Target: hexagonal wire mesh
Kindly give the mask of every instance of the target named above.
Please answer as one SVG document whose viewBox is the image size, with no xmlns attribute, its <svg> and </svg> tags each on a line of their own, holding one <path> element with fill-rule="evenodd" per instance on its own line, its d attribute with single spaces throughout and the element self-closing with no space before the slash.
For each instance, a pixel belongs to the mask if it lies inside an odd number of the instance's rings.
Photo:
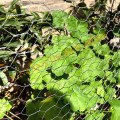
<svg viewBox="0 0 120 120">
<path fill-rule="evenodd" d="M 120 44 L 120 4 L 119 0 L 45 0 L 20 0 L 6 1 L 2 0 L 0 7 L 0 83 L 0 119 L 3 120 L 7 119 L 12 120 L 65 120 L 119 120 L 120 102 L 120 50 L 119 52 Z"/>
</svg>

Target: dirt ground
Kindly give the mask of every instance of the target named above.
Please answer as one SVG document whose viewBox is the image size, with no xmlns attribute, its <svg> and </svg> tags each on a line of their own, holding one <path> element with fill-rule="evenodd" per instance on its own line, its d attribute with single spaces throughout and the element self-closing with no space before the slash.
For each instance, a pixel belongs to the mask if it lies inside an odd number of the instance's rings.
<svg viewBox="0 0 120 120">
<path fill-rule="evenodd" d="M 70 0 L 74 2 L 73 3 L 65 2 L 65 0 L 20 0 L 20 2 L 23 6 L 23 7 L 27 9 L 28 13 L 29 12 L 33 11 L 38 12 L 50 11 L 55 10 L 64 10 L 69 9 L 71 5 L 76 4 L 80 2 L 80 0 Z M 9 3 L 13 0 L 0 0 L 0 4 L 2 4 L 6 6 L 7 8 L 9 5 Z M 84 0 L 88 8 L 89 7 L 91 6 L 89 5 L 93 5 L 95 2 L 95 0 Z M 116 9 L 118 5 L 120 2 L 120 0 L 115 0 L 114 4 L 113 9 Z M 108 0 L 107 4 L 106 8 L 107 7 L 108 10 L 110 6 L 111 6 L 110 1 L 111 0 Z"/>
</svg>

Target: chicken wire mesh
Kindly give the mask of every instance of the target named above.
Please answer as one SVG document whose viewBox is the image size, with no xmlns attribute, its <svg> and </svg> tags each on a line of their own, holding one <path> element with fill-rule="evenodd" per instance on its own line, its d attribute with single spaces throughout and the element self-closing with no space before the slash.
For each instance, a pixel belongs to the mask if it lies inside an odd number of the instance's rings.
<svg viewBox="0 0 120 120">
<path fill-rule="evenodd" d="M 90 1 L 82 0 L 84 1 L 76 0 L 53 0 L 44 1 L 38 0 L 34 1 L 34 0 L 23 1 L 15 0 L 8 4 L 9 1 L 3 1 L 4 6 L 0 4 L 0 79 L 0 119 L 3 120 L 7 119 L 10 120 L 63 120 L 119 120 L 120 118 L 119 112 L 120 108 L 120 67 L 120 33 L 119 29 L 120 25 L 120 8 L 119 1 L 111 0 L 102 0 Z"/>
</svg>

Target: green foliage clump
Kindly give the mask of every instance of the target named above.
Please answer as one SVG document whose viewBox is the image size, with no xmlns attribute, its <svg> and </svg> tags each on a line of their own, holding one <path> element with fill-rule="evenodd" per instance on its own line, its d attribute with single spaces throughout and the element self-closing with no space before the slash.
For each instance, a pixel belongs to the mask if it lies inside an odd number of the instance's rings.
<svg viewBox="0 0 120 120">
<path fill-rule="evenodd" d="M 101 45 L 100 42 L 105 36 L 104 31 L 98 35 L 88 33 L 88 26 L 87 22 L 81 20 L 77 20 L 74 16 L 69 16 L 65 13 L 61 11 L 56 11 L 52 13 L 53 19 L 53 24 L 54 28 L 59 29 L 62 31 L 67 30 L 67 35 L 64 31 L 62 35 L 52 35 L 52 44 L 46 47 L 44 51 L 44 55 L 42 58 L 38 58 L 32 62 L 31 66 L 30 75 L 30 83 L 31 87 L 35 90 L 41 90 L 47 89 L 50 93 L 54 95 L 54 99 L 63 100 L 63 105 L 70 104 L 70 113 L 74 113 L 84 114 L 86 120 L 98 119 L 100 120 L 107 115 L 104 109 L 104 107 L 100 112 L 99 105 L 97 109 L 96 107 L 99 103 L 101 105 L 107 102 L 111 105 L 112 111 L 107 110 L 108 113 L 112 112 L 111 119 L 119 118 L 119 114 L 115 105 L 115 102 L 117 98 L 116 92 L 114 86 L 118 85 L 120 84 L 119 75 L 119 69 L 118 69 L 120 65 L 118 61 L 120 61 L 119 57 L 120 51 L 114 52 L 109 48 L 107 44 Z M 31 115 L 33 111 L 29 111 L 29 106 L 27 106 L 28 112 Z M 69 119 L 73 119 L 73 116 L 69 113 Z M 37 112 L 36 114 L 41 115 L 41 112 Z M 44 111 L 44 117 L 46 118 L 47 116 Z M 50 115 L 52 111 L 48 111 Z M 49 107 L 45 110 L 49 109 Z M 57 106 L 57 104 L 54 105 Z M 118 103 L 119 105 L 119 100 Z"/>
<path fill-rule="evenodd" d="M 119 98 L 120 74 L 120 51 L 114 52 L 109 48 L 107 44 L 101 45 L 100 41 L 105 38 L 105 28 L 101 28 L 101 24 L 104 20 L 107 25 L 109 15 L 106 14 L 105 11 L 100 12 L 101 17 L 106 15 L 105 19 L 104 17 L 87 18 L 91 11 L 83 8 L 83 14 L 85 11 L 85 19 L 77 19 L 73 16 L 66 13 L 62 11 L 53 11 L 51 14 L 47 13 L 40 13 L 40 14 L 33 12 L 30 14 L 26 13 L 24 9 L 21 9 L 21 7 L 17 0 L 13 0 L 10 5 L 8 9 L 4 9 L 4 7 L 0 5 L 0 31 L 1 35 L 0 40 L 0 68 L 1 66 L 0 75 L 0 119 L 6 119 L 6 117 L 10 119 L 14 118 L 17 119 L 26 119 L 26 114 L 28 119 L 28 120 L 39 119 L 43 119 L 48 120 L 52 119 L 57 120 L 73 120 L 79 117 L 83 118 L 83 116 L 85 120 L 91 120 L 95 119 L 100 120 L 109 118 L 113 120 L 120 119 L 119 112 L 120 108 L 119 107 L 120 103 Z M 115 24 L 113 33 L 119 37 L 119 24 Z M 35 58 L 39 56 L 40 52 L 44 57 Z M 30 65 L 32 59 L 36 59 L 32 62 L 31 67 Z M 30 76 L 28 71 L 29 67 L 30 67 Z M 79 6 L 79 3 L 77 7 L 86 7 L 84 6 Z M 24 109 L 22 113 L 20 108 Z M 19 96 L 19 100 L 15 98 Z M 120 16 L 115 13 L 113 13 L 117 16 Z M 115 21 L 111 19 L 113 23 Z M 81 10 L 79 8 L 79 13 Z M 93 23 L 90 25 L 91 21 Z M 27 101 L 26 103 L 22 101 Z M 28 85 L 30 82 L 30 86 Z"/>
</svg>

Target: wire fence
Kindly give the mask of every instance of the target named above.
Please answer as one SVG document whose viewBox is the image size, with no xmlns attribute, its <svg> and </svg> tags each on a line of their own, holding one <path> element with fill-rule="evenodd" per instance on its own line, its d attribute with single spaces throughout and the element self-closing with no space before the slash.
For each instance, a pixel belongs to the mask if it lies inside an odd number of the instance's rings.
<svg viewBox="0 0 120 120">
<path fill-rule="evenodd" d="M 120 33 L 120 2 L 116 0 L 58 0 L 35 0 L 21 0 L 5 1 L 3 0 L 0 4 L 0 119 L 3 120 L 66 120 L 120 120 L 119 110 L 120 112 Z"/>
</svg>

